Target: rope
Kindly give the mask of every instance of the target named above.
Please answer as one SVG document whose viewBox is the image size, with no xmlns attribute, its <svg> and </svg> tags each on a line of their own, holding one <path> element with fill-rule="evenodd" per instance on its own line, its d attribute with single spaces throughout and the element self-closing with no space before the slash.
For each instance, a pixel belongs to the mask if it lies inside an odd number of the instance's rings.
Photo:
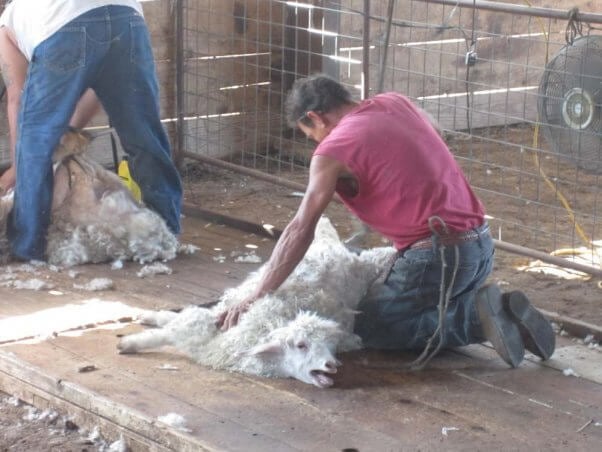
<svg viewBox="0 0 602 452">
<path fill-rule="evenodd" d="M 454 266 L 450 280 L 446 287 L 445 279 L 447 264 L 445 257 L 445 245 L 440 241 L 441 233 L 436 227 L 436 221 L 441 227 L 442 231 L 445 235 L 449 235 L 449 231 L 443 219 L 437 216 L 433 216 L 428 219 L 429 228 L 437 241 L 441 262 L 441 279 L 439 291 L 438 314 L 438 323 L 437 327 L 429 339 L 422 353 L 413 361 L 408 366 L 413 370 L 422 370 L 427 364 L 440 350 L 443 345 L 445 332 L 445 319 L 456 277 L 459 264 L 459 249 L 458 245 L 454 245 Z M 438 342 L 435 348 L 431 351 L 432 344 L 437 337 Z"/>
<path fill-rule="evenodd" d="M 577 36 L 583 36 L 582 26 L 582 22 L 578 18 L 579 9 L 576 6 L 568 11 L 568 21 L 565 33 L 565 39 L 568 45 L 573 45 L 574 41 Z"/>
<path fill-rule="evenodd" d="M 573 45 L 574 41 L 577 36 L 584 36 L 583 27 L 584 23 L 578 18 L 579 14 L 579 10 L 576 6 L 568 11 L 568 19 L 567 26 L 565 32 L 565 40 L 568 45 Z M 587 27 L 587 35 L 589 36 L 593 30 L 601 30 L 601 28 L 593 26 L 591 23 L 585 22 L 585 24 Z"/>
</svg>

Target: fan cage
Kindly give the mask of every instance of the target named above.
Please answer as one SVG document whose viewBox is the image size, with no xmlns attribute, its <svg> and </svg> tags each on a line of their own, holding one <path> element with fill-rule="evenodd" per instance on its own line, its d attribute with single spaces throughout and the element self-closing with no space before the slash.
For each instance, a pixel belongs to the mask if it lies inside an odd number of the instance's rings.
<svg viewBox="0 0 602 452">
<path fill-rule="evenodd" d="M 601 111 L 602 97 L 602 35 L 589 35 L 575 40 L 573 44 L 565 46 L 547 65 L 539 87 L 539 96 L 538 111 L 542 122 L 544 135 L 550 146 L 559 156 L 570 160 L 578 167 L 595 174 L 602 174 L 602 115 Z"/>
</svg>

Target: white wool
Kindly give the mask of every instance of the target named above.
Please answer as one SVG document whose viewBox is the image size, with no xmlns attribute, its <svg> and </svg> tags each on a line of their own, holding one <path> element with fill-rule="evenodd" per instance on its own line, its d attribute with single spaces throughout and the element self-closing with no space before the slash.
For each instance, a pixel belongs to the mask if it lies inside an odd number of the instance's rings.
<svg viewBox="0 0 602 452">
<path fill-rule="evenodd" d="M 143 266 L 137 273 L 137 276 L 143 278 L 147 276 L 158 274 L 171 274 L 173 269 L 164 264 L 159 262 L 155 262 L 155 263 L 148 265 Z"/>
<path fill-rule="evenodd" d="M 96 291 L 109 290 L 114 288 L 114 284 L 112 280 L 107 278 L 95 278 L 84 284 L 73 284 L 73 288 L 82 290 L 91 291 Z"/>
<path fill-rule="evenodd" d="M 159 366 L 154 367 L 159 370 L 175 371 L 177 371 L 180 369 L 176 366 L 174 366 L 170 364 L 163 364 Z"/>
<path fill-rule="evenodd" d="M 164 221 L 153 211 L 136 205 L 126 192 L 114 192 L 102 197 L 97 208 L 98 220 L 90 224 L 62 224 L 58 222 L 51 225 L 49 232 L 48 254 L 50 262 L 70 266 L 88 262 L 94 263 L 129 259 L 143 263 L 159 260 L 169 260 L 175 257 L 178 244 L 176 238 L 168 229 Z"/>
<path fill-rule="evenodd" d="M 186 254 L 188 255 L 193 254 L 200 250 L 200 247 L 197 246 L 192 244 L 180 244 L 178 248 L 178 254 Z"/>
<path fill-rule="evenodd" d="M 157 417 L 158 421 L 162 422 L 179 430 L 186 432 L 192 431 L 186 427 L 186 420 L 183 416 L 176 413 L 169 413 L 166 415 Z"/>
<path fill-rule="evenodd" d="M 282 362 L 261 348 L 271 343 L 286 347 L 306 341 L 318 348 L 328 357 L 330 352 L 345 351 L 360 348 L 361 340 L 352 332 L 357 305 L 380 274 L 388 270 L 396 251 L 391 247 L 376 248 L 357 254 L 347 249 L 328 220 L 324 217 L 318 224 L 315 238 L 301 263 L 277 291 L 257 300 L 235 328 L 220 333 L 215 324 L 219 314 L 229 307 L 238 304 L 255 290 L 266 265 L 250 275 L 237 287 L 225 291 L 218 304 L 209 309 L 195 306 L 188 307 L 178 314 L 168 311 L 148 311 L 140 318 L 143 323 L 160 327 L 122 338 L 119 347 L 123 354 L 171 344 L 200 363 L 215 368 L 276 377 L 288 376 Z M 312 384 L 327 385 L 325 377 Z M 314 370 L 327 372 L 319 365 Z"/>
<path fill-rule="evenodd" d="M 579 377 L 579 375 L 571 368 L 567 368 L 563 370 L 563 375 L 566 376 L 570 376 Z"/>
<path fill-rule="evenodd" d="M 102 440 L 102 436 L 100 432 L 100 430 L 98 426 L 94 426 L 93 430 L 90 432 L 87 438 L 88 439 L 93 442 L 101 441 Z"/>
<path fill-rule="evenodd" d="M 460 429 L 456 427 L 442 427 L 441 433 L 445 436 L 448 436 L 448 432 L 453 431 L 459 431 Z"/>
<path fill-rule="evenodd" d="M 171 311 L 152 311 L 142 311 L 137 317 L 140 323 L 151 326 L 155 326 L 162 327 L 166 325 L 177 317 L 178 317 L 178 313 Z"/>
<path fill-rule="evenodd" d="M 9 272 L 22 272 L 27 273 L 38 274 L 38 265 L 26 264 L 22 264 L 15 267 L 10 267 L 6 270 Z M 34 262 L 36 261 L 31 261 Z"/>
<path fill-rule="evenodd" d="M 51 283 L 46 282 L 36 278 L 25 280 L 24 281 L 18 280 L 12 281 L 12 287 L 16 289 L 35 290 L 37 291 L 42 290 L 50 289 L 54 287 Z"/>
<path fill-rule="evenodd" d="M 253 252 L 250 252 L 236 257 L 234 261 L 238 263 L 261 263 L 262 261 L 261 257 L 257 255 Z"/>
<path fill-rule="evenodd" d="M 129 448 L 123 436 L 123 434 L 120 434 L 120 439 L 110 444 L 108 448 L 108 452 L 128 452 Z"/>
<path fill-rule="evenodd" d="M 39 413 L 40 413 L 38 409 L 32 406 L 26 406 L 25 408 L 26 414 L 21 418 L 24 420 L 30 421 L 34 421 L 38 419 L 39 417 Z"/>
<path fill-rule="evenodd" d="M 49 264 L 65 266 L 121 260 L 133 260 L 143 264 L 157 260 L 164 261 L 174 259 L 179 246 L 177 239 L 169 230 L 164 220 L 157 214 L 136 201 L 117 175 L 82 154 L 76 149 L 76 155 L 70 154 L 55 167 L 51 222 L 48 231 L 47 255 Z M 0 264 L 6 262 L 9 252 L 5 229 L 8 215 L 14 202 L 12 192 L 0 198 Z"/>
<path fill-rule="evenodd" d="M 51 423 L 59 417 L 58 413 L 56 411 L 47 409 L 42 411 L 31 405 L 27 405 L 25 408 L 26 413 L 23 417 L 24 420 L 33 421 L 41 421 L 46 420 Z"/>
</svg>

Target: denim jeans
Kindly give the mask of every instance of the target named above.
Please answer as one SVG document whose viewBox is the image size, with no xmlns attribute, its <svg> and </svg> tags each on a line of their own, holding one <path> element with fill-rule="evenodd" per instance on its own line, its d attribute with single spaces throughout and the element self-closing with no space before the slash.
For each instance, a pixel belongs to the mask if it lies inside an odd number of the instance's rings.
<svg viewBox="0 0 602 452">
<path fill-rule="evenodd" d="M 367 348 L 410 350 L 418 350 L 423 348 L 438 326 L 439 318 L 438 306 L 441 289 L 442 261 L 436 239 L 433 239 L 433 247 L 425 249 L 409 249 L 400 253 L 383 285 L 375 287 L 357 308 L 361 312 L 356 319 L 355 331 L 362 339 Z M 448 308 L 444 318 L 443 347 L 461 346 L 484 341 L 474 302 L 476 293 L 492 270 L 494 248 L 487 224 L 475 229 L 479 234 L 479 239 L 458 244 L 459 262 Z M 448 286 L 454 270 L 455 253 L 454 246 L 444 246 L 445 290 Z"/>
<path fill-rule="evenodd" d="M 148 30 L 143 18 L 132 8 L 112 5 L 90 10 L 67 24 L 35 48 L 22 95 L 18 123 L 18 137 L 16 149 L 17 175 L 14 206 L 9 219 L 8 230 L 13 255 L 22 259 L 45 259 L 47 229 L 50 221 L 53 185 L 52 154 L 67 127 L 78 100 L 87 88 L 93 88 L 116 130 L 128 158 L 132 176 L 140 186 L 144 203 L 163 217 L 172 232 L 179 234 L 182 190 L 180 177 L 171 159 L 168 138 L 160 121 L 158 84 Z"/>
</svg>

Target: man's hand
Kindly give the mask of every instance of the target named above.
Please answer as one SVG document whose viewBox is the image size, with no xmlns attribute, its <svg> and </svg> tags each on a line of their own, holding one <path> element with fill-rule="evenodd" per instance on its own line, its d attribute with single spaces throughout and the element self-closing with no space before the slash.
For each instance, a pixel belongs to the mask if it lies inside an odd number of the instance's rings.
<svg viewBox="0 0 602 452">
<path fill-rule="evenodd" d="M 238 324 L 241 317 L 249 308 L 255 300 L 251 298 L 249 298 L 223 312 L 219 315 L 216 324 L 223 332 Z"/>
</svg>

